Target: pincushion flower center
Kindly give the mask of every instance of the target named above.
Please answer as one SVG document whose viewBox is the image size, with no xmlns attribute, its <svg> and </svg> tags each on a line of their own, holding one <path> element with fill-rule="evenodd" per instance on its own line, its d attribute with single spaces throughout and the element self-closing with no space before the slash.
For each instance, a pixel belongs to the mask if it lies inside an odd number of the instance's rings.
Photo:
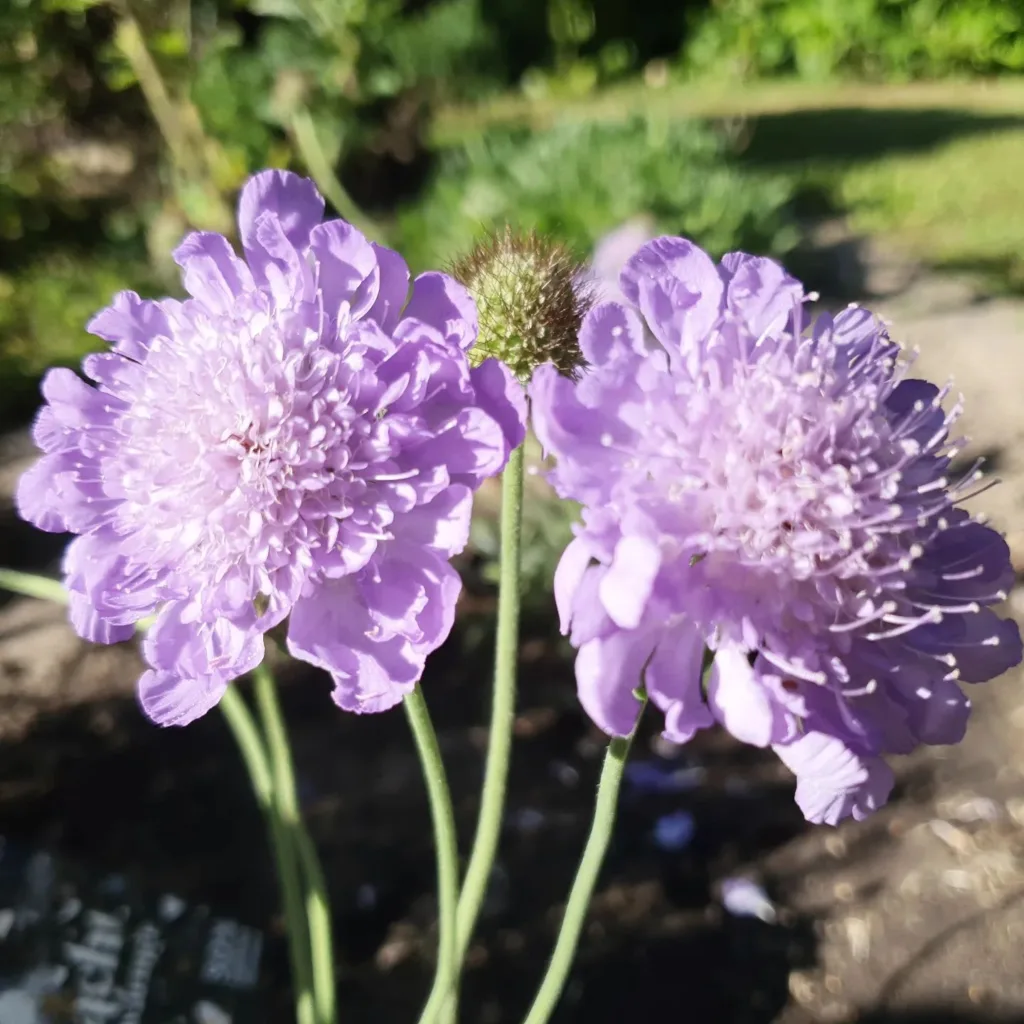
<svg viewBox="0 0 1024 1024">
<path fill-rule="evenodd" d="M 856 421 L 847 404 L 810 387 L 796 391 L 801 400 L 795 404 L 792 386 L 782 395 L 784 381 L 761 374 L 738 373 L 728 390 L 719 390 L 692 423 L 702 459 L 682 478 L 694 481 L 702 510 L 699 517 L 710 536 L 710 550 L 731 550 L 744 565 L 765 565 L 802 579 L 840 563 L 853 547 L 859 501 L 843 454 L 844 434 L 856 432 Z M 695 449 L 688 430 L 681 439 L 680 450 L 688 455 Z M 698 433 L 710 421 L 719 423 L 720 429 Z"/>
</svg>

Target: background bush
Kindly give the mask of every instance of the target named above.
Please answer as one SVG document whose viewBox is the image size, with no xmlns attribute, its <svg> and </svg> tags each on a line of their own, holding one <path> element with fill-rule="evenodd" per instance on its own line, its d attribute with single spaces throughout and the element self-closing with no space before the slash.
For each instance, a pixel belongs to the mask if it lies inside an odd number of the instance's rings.
<svg viewBox="0 0 1024 1024">
<path fill-rule="evenodd" d="M 601 235 L 639 213 L 651 214 L 659 230 L 687 234 L 717 254 L 736 247 L 775 252 L 786 250 L 796 238 L 788 213 L 791 187 L 782 177 L 744 172 L 733 163 L 728 142 L 709 127 L 696 121 L 670 121 L 640 117 L 619 123 L 561 123 L 545 131 L 494 130 L 444 154 L 424 195 L 399 216 L 397 237 L 404 252 L 418 265 L 449 258 L 468 247 L 485 231 L 507 223 L 555 235 L 586 254 Z"/>
<path fill-rule="evenodd" d="M 1024 68 L 1024 6 L 1016 0 L 716 0 L 711 9 L 695 19 L 693 31 L 684 48 L 684 67 L 691 72 L 754 78 L 775 75 L 792 75 L 818 81 L 837 76 L 892 81 L 970 74 L 986 75 L 1019 72 Z"/>
</svg>

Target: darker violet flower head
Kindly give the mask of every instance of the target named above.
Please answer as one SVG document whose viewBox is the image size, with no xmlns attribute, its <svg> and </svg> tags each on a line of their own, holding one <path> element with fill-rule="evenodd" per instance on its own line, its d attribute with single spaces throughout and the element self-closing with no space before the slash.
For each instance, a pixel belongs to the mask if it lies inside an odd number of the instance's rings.
<svg viewBox="0 0 1024 1024">
<path fill-rule="evenodd" d="M 64 561 L 72 622 L 83 638 L 108 643 L 126 639 L 141 619 L 157 616 L 143 643 L 149 668 L 140 679 L 140 703 L 161 724 L 185 724 L 213 707 L 231 680 L 257 666 L 264 656 L 264 632 L 288 619 L 288 647 L 294 655 L 332 673 L 336 703 L 352 711 L 378 711 L 394 705 L 418 681 L 426 657 L 449 633 L 461 582 L 447 560 L 467 543 L 472 490 L 502 467 L 524 433 L 525 404 L 519 384 L 493 359 L 471 369 L 466 355 L 476 336 L 476 310 L 464 288 L 443 274 L 426 273 L 410 284 L 408 268 L 397 253 L 372 243 L 341 219 L 322 222 L 324 202 L 311 182 L 289 173 L 268 170 L 251 178 L 241 193 L 238 217 L 244 260 L 220 234 L 194 233 L 175 252 L 190 299 L 149 301 L 123 291 L 88 327 L 112 347 L 84 360 L 91 386 L 66 368 L 49 371 L 33 436 L 45 455 L 21 480 L 17 498 L 21 515 L 44 530 L 75 532 Z"/>
<path fill-rule="evenodd" d="M 805 326 L 803 287 L 773 261 L 733 252 L 717 264 L 687 240 L 664 237 L 639 249 L 619 278 L 625 302 L 594 306 L 582 326 L 581 347 L 590 368 L 575 385 L 546 366 L 537 371 L 531 389 L 533 421 L 543 446 L 559 460 L 551 478 L 560 494 L 583 504 L 582 523 L 559 564 L 554 588 L 562 622 L 578 651 L 576 668 L 580 699 L 591 716 L 608 734 L 625 735 L 636 721 L 638 682 L 665 715 L 665 735 L 678 743 L 718 721 L 743 742 L 773 747 L 797 777 L 797 800 L 808 819 L 833 823 L 846 816 L 862 817 L 885 802 L 894 778 L 882 755 L 961 739 L 970 705 L 959 685 L 991 679 L 1022 660 L 1018 628 L 991 610 L 1013 583 L 1008 548 L 1001 537 L 959 508 L 980 475 L 950 476 L 959 445 L 948 433 L 961 407 L 942 408 L 949 390 L 911 377 L 901 351 L 871 314 L 855 306 Z M 705 650 L 714 658 L 702 679 Z"/>
</svg>

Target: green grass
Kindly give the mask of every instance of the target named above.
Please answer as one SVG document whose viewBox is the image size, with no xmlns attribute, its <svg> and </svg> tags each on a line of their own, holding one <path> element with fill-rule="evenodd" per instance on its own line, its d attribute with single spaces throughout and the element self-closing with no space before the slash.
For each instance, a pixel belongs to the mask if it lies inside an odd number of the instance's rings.
<svg viewBox="0 0 1024 1024">
<path fill-rule="evenodd" d="M 1017 128 L 957 139 L 930 153 L 885 156 L 860 166 L 848 168 L 838 175 L 836 186 L 839 202 L 848 210 L 852 226 L 858 232 L 887 238 L 930 265 L 979 270 L 996 286 L 1013 291 L 1024 291 L 1024 129 Z"/>
</svg>

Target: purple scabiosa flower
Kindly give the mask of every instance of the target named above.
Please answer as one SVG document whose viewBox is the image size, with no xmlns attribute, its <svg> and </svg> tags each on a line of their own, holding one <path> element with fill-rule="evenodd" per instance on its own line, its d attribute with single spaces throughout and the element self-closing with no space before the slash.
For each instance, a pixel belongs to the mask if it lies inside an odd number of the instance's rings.
<svg viewBox="0 0 1024 1024">
<path fill-rule="evenodd" d="M 264 632 L 288 619 L 289 651 L 333 675 L 335 702 L 357 712 L 384 710 L 402 699 L 420 677 L 426 655 L 446 639 L 461 582 L 447 560 L 467 543 L 472 490 L 501 469 L 524 434 L 525 402 L 518 382 L 494 359 L 471 369 L 466 355 L 477 333 L 475 306 L 463 287 L 442 273 L 424 273 L 409 286 L 409 271 L 398 253 L 369 242 L 344 220 L 322 221 L 324 202 L 312 182 L 286 172 L 265 171 L 249 179 L 240 196 L 238 217 L 244 260 L 220 234 L 191 233 L 175 252 L 190 299 L 149 301 L 123 291 L 88 326 L 112 348 L 84 360 L 93 387 L 67 369 L 50 370 L 33 436 L 45 455 L 21 479 L 17 497 L 20 515 L 47 531 L 76 533 L 63 560 L 72 623 L 83 638 L 106 643 L 127 639 L 140 619 L 157 616 L 142 645 L 149 668 L 138 683 L 142 708 L 158 724 L 185 724 L 215 705 L 230 681 L 261 663 Z"/>
<path fill-rule="evenodd" d="M 551 477 L 558 492 L 583 504 L 582 522 L 559 564 L 554 585 L 562 623 L 578 650 L 576 670 L 580 699 L 593 720 L 610 735 L 628 734 L 638 714 L 633 691 L 643 677 L 648 696 L 665 714 L 665 735 L 678 743 L 718 721 L 743 742 L 772 747 L 797 777 L 796 800 L 809 820 L 833 823 L 846 816 L 861 818 L 886 801 L 894 779 L 882 755 L 961 739 L 970 707 L 958 684 L 989 680 L 1022 660 L 1019 629 L 987 607 L 1003 599 L 1014 578 L 1005 541 L 958 506 L 980 474 L 948 478 L 959 445 L 948 434 L 961 406 L 941 407 L 949 391 L 910 377 L 900 349 L 867 311 L 854 307 L 804 326 L 804 288 L 773 261 L 733 252 L 717 264 L 686 239 L 663 237 L 639 249 L 620 275 L 625 302 L 594 306 L 581 327 L 581 348 L 590 368 L 575 385 L 546 366 L 537 371 L 530 391 L 535 430 L 558 464 Z"/>
</svg>

